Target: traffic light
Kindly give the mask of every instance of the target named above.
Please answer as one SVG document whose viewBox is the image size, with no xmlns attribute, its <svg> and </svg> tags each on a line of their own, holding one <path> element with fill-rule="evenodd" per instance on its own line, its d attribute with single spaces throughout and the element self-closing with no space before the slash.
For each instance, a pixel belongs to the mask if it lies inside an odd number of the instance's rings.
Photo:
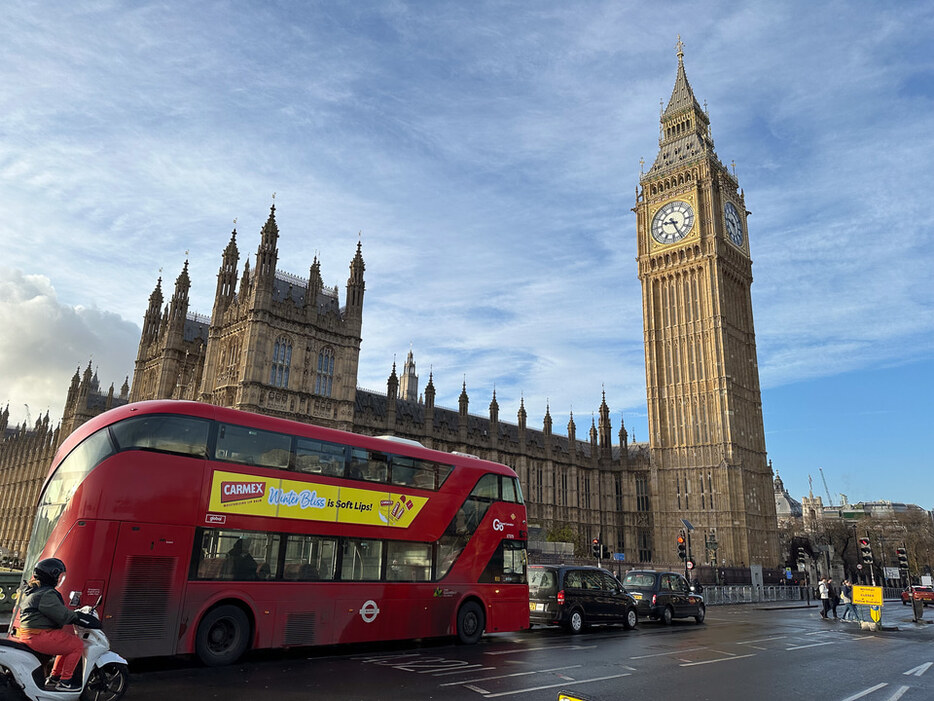
<svg viewBox="0 0 934 701">
<path fill-rule="evenodd" d="M 868 537 L 859 538 L 859 546 L 863 564 L 873 564 L 873 555 L 869 539 Z"/>
<path fill-rule="evenodd" d="M 593 538 L 592 543 L 592 554 L 594 557 L 599 559 L 601 555 L 601 548 L 602 550 L 601 542 L 599 538 Z"/>
<path fill-rule="evenodd" d="M 908 562 L 907 549 L 903 547 L 898 547 L 900 548 L 896 548 L 896 552 L 900 569 L 908 570 Z"/>
<path fill-rule="evenodd" d="M 799 566 L 805 565 L 806 560 L 805 553 L 805 549 L 802 547 L 798 547 L 797 552 L 797 562 Z"/>
<path fill-rule="evenodd" d="M 685 535 L 683 530 L 681 530 L 677 538 L 678 555 L 679 559 L 683 561 L 687 559 L 686 546 Z"/>
</svg>

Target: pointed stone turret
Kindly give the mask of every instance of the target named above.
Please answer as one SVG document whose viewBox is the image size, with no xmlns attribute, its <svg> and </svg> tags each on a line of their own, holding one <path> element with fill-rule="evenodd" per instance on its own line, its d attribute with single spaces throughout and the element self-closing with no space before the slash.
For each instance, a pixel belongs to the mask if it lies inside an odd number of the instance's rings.
<svg viewBox="0 0 934 701">
<path fill-rule="evenodd" d="M 277 248 L 279 233 L 275 217 L 275 204 L 273 204 L 266 222 L 261 231 L 261 241 L 258 247 L 256 257 L 256 276 L 258 284 L 271 284 L 275 274 L 278 260 L 278 252 Z"/>
<path fill-rule="evenodd" d="M 160 323 L 161 311 L 164 301 L 161 286 L 162 278 L 160 276 L 154 289 L 149 298 L 149 305 L 145 314 L 144 319 L 140 345 L 140 351 L 158 338 L 160 330 Z"/>
<path fill-rule="evenodd" d="M 387 382 L 387 395 L 390 401 L 394 402 L 398 395 L 398 389 L 399 383 L 396 371 L 396 363 L 393 361 L 392 370 Z"/>
<path fill-rule="evenodd" d="M 350 265 L 350 274 L 347 282 L 346 291 L 346 310 L 348 318 L 358 320 L 362 320 L 362 311 L 365 288 L 364 274 L 365 270 L 365 265 L 362 255 L 362 243 L 358 241 L 356 253 Z"/>
<path fill-rule="evenodd" d="M 217 277 L 217 283 L 215 300 L 212 318 L 215 324 L 220 322 L 220 318 L 235 297 L 239 257 L 239 253 L 236 241 L 237 230 L 234 228 L 229 242 L 222 255 L 222 262 Z"/>
<path fill-rule="evenodd" d="M 309 270 L 309 280 L 305 300 L 306 318 L 313 318 L 317 313 L 317 301 L 323 285 L 320 269 L 320 263 L 316 254 Z"/>
<path fill-rule="evenodd" d="M 553 423 L 552 418 L 550 414 L 550 403 L 546 401 L 546 413 L 544 417 L 543 424 L 543 431 L 546 437 L 550 437 L 552 434 Z"/>
<path fill-rule="evenodd" d="M 573 416 L 573 411 L 570 411 L 569 421 L 567 427 L 569 450 L 572 456 L 576 453 L 577 449 L 576 430 L 576 425 Z"/>
<path fill-rule="evenodd" d="M 418 394 L 418 378 L 416 374 L 414 357 L 411 348 L 407 356 L 400 381 L 400 398 L 406 401 L 416 401 Z"/>
<path fill-rule="evenodd" d="M 599 408 L 599 434 L 600 454 L 602 458 L 607 459 L 611 458 L 612 452 L 611 425 L 609 408 L 606 403 L 605 390 L 603 390 L 601 404 Z"/>
</svg>

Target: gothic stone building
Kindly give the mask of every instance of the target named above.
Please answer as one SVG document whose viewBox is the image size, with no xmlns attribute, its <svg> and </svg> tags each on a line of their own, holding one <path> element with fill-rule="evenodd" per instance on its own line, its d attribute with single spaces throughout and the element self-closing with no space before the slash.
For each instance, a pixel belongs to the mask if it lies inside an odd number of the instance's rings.
<svg viewBox="0 0 934 701">
<path fill-rule="evenodd" d="M 278 270 L 278 232 L 274 205 L 261 232 L 254 270 L 246 260 L 238 285 L 239 257 L 235 230 L 223 253 L 211 318 L 190 314 L 187 260 L 166 305 L 159 278 L 146 311 L 129 401 L 157 398 L 191 399 L 374 435 L 393 434 L 445 451 L 461 451 L 508 464 L 517 470 L 526 496 L 532 533 L 542 540 L 553 531 L 574 532 L 579 551 L 595 536 L 630 562 L 676 563 L 675 536 L 687 520 L 695 529 L 694 559 L 732 565 L 759 563 L 771 567 L 779 562 L 771 470 L 766 458 L 750 293 L 752 279 L 743 192 L 715 155 L 706 113 L 699 108 L 686 76 L 680 49 L 678 71 L 669 105 L 662 115 L 659 153 L 652 168 L 641 179 L 635 208 L 638 274 L 642 284 L 650 439 L 647 444 L 631 444 L 621 424 L 616 445 L 605 395 L 585 439 L 579 439 L 572 414 L 566 435 L 554 434 L 549 406 L 541 429 L 529 428 L 523 400 L 514 423 L 501 420 L 495 391 L 484 416 L 471 413 L 465 381 L 456 410 L 436 406 L 432 375 L 420 396 L 413 354 L 409 353 L 400 379 L 393 364 L 385 395 L 356 387 L 365 283 L 361 244 L 351 262 L 343 307 L 337 289 L 324 287 L 317 257 L 305 278 Z"/>
</svg>

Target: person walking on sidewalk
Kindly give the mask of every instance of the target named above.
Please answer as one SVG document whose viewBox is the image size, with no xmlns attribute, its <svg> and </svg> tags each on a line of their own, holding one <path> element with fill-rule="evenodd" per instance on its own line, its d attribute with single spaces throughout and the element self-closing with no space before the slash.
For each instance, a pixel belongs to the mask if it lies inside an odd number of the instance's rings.
<svg viewBox="0 0 934 701">
<path fill-rule="evenodd" d="M 830 603 L 830 610 L 832 611 L 834 620 L 838 618 L 837 609 L 840 602 L 838 588 L 833 584 L 832 579 L 828 578 L 827 581 L 828 592 Z"/>
<path fill-rule="evenodd" d="M 852 585 L 848 580 L 844 580 L 843 582 L 841 594 L 841 602 L 845 604 L 845 608 L 842 616 L 842 620 L 846 621 L 849 613 L 852 612 L 854 621 L 859 622 L 861 621 L 858 610 L 853 601 L 853 594 Z"/>
<path fill-rule="evenodd" d="M 827 578 L 821 578 L 818 589 L 822 608 L 820 614 L 822 618 L 827 619 L 828 617 L 828 611 L 830 607 L 830 602 L 828 582 Z"/>
</svg>

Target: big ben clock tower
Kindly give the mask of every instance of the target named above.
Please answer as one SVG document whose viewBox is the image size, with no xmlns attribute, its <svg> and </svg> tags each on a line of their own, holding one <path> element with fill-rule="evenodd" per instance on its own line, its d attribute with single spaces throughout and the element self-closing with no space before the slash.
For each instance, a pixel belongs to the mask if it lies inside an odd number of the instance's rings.
<svg viewBox="0 0 934 701">
<path fill-rule="evenodd" d="M 745 200 L 736 178 L 719 162 L 709 130 L 709 119 L 696 100 L 684 72 L 683 45 L 679 37 L 677 78 L 667 107 L 662 114 L 658 155 L 650 170 L 642 175 L 636 203 L 639 277 L 642 284 L 649 437 L 655 498 L 655 560 L 673 559 L 678 532 L 687 520 L 692 526 L 692 554 L 695 561 L 739 566 L 753 564 L 777 566 L 779 558 L 772 475 L 766 454 L 750 289 L 752 280 Z"/>
</svg>

